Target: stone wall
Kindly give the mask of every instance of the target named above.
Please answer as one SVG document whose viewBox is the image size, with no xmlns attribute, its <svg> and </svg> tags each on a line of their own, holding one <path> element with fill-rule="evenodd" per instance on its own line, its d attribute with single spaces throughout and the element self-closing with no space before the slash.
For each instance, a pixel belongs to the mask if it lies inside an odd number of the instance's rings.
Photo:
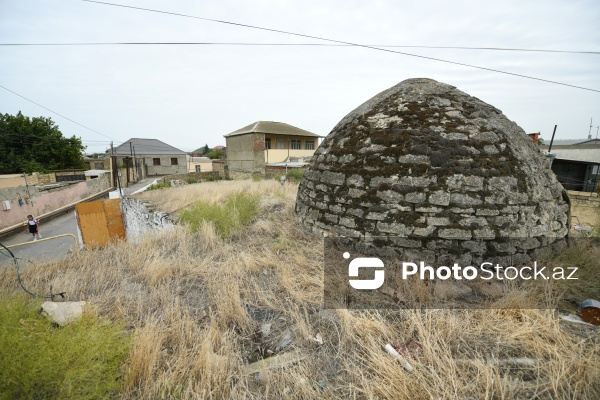
<svg viewBox="0 0 600 400">
<path fill-rule="evenodd" d="M 185 182 L 189 179 L 196 179 L 197 181 L 201 181 L 209 179 L 216 177 L 224 177 L 224 171 L 209 171 L 205 172 L 194 172 L 182 174 L 168 175 L 161 178 L 162 182 L 168 182 L 171 180 L 181 180 Z"/>
<path fill-rule="evenodd" d="M 127 240 L 135 242 L 142 238 L 145 234 L 170 228 L 174 225 L 168 218 L 166 214 L 161 212 L 155 212 L 152 208 L 149 202 L 139 200 L 130 198 L 123 198 L 121 201 L 121 208 L 123 215 L 123 219 L 125 226 Z"/>
<path fill-rule="evenodd" d="M 427 247 L 434 239 L 438 248 L 446 241 L 472 249 L 482 240 L 492 241 L 499 238 L 528 238 L 506 252 L 507 255 L 529 253 L 567 236 L 569 224 L 569 209 L 568 196 L 550 169 L 544 157 L 521 128 L 509 120 L 497 109 L 448 85 L 428 79 L 410 79 L 374 97 L 346 116 L 332 131 L 317 150 L 315 159 L 305 174 L 298 191 L 296 210 L 304 226 L 318 234 L 349 237 L 369 242 L 376 240 L 378 245 L 399 250 Z M 496 250 L 483 245 L 478 254 Z"/>
</svg>

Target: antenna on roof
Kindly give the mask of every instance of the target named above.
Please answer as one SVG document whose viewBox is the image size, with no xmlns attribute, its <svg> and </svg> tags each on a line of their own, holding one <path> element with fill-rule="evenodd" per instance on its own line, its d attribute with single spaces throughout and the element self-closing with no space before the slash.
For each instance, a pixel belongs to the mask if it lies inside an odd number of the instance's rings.
<svg viewBox="0 0 600 400">
<path fill-rule="evenodd" d="M 588 140 L 591 140 L 592 138 L 591 134 L 591 130 L 593 126 L 592 121 L 593 120 L 591 117 L 590 126 L 590 127 L 588 135 Z"/>
</svg>

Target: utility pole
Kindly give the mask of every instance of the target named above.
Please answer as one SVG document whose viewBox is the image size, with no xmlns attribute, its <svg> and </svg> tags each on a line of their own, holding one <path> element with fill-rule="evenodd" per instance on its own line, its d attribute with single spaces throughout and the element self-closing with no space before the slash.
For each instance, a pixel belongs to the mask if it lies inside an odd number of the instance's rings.
<svg viewBox="0 0 600 400">
<path fill-rule="evenodd" d="M 141 176 L 138 165 L 138 162 L 136 158 L 135 146 L 133 146 L 133 156 L 134 174 L 134 180 L 138 181 L 141 180 Z"/>
<path fill-rule="evenodd" d="M 590 127 L 588 135 L 588 139 L 591 140 L 592 138 L 591 134 L 591 130 L 593 126 L 592 121 L 593 123 L 593 119 L 591 117 L 590 123 Z"/>
<path fill-rule="evenodd" d="M 133 146 L 130 141 L 129 144 L 129 155 L 133 161 Z M 127 187 L 129 187 L 129 168 L 127 168 Z M 133 175 L 131 180 L 134 180 L 135 176 L 134 172 L 133 170 L 131 175 Z"/>
</svg>

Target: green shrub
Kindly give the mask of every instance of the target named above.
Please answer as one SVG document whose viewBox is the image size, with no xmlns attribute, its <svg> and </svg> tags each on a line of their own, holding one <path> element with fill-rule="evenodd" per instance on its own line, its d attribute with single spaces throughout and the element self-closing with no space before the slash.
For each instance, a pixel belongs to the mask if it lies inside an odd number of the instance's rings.
<svg viewBox="0 0 600 400">
<path fill-rule="evenodd" d="M 257 182 L 261 181 L 263 178 L 261 173 L 253 173 L 251 179 L 252 177 L 252 181 Z"/>
<path fill-rule="evenodd" d="M 220 181 L 224 179 L 222 176 L 218 175 L 208 175 L 205 180 L 210 182 L 215 181 Z"/>
<path fill-rule="evenodd" d="M 168 182 L 161 182 L 154 184 L 150 185 L 146 190 L 155 190 L 169 188 L 171 187 L 171 185 L 170 181 L 166 181 Z"/>
<path fill-rule="evenodd" d="M 188 177 L 186 181 L 189 184 L 193 184 L 198 183 L 198 180 L 194 177 Z"/>
<path fill-rule="evenodd" d="M 292 182 L 299 183 L 301 180 L 304 174 L 305 170 L 303 169 L 297 168 L 299 169 L 292 169 L 287 172 L 286 176 L 286 180 Z"/>
<path fill-rule="evenodd" d="M 86 315 L 79 321 L 61 328 L 54 328 L 48 320 L 38 312 L 40 301 L 18 296 L 3 295 L 0 300 L 0 399 L 94 399 L 116 397 L 122 385 L 123 366 L 129 350 L 130 338 L 125 334 L 122 325 L 102 320 L 92 315 Z"/>
<path fill-rule="evenodd" d="M 259 212 L 260 208 L 260 197 L 257 193 L 238 192 L 229 196 L 224 204 L 214 204 L 209 202 L 201 201 L 196 202 L 189 208 L 183 211 L 180 216 L 180 220 L 191 228 L 192 231 L 197 231 L 203 223 L 211 222 L 221 237 L 230 237 L 232 232 L 241 228 L 249 224 Z"/>
</svg>

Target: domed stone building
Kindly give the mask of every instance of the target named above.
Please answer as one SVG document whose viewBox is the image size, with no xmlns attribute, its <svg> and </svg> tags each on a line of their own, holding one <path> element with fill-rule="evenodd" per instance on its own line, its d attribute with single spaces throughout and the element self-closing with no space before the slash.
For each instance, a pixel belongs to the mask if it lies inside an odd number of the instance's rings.
<svg viewBox="0 0 600 400">
<path fill-rule="evenodd" d="M 342 236 L 402 251 L 406 249 L 431 248 L 430 241 L 435 240 L 435 249 L 444 248 L 443 242 L 454 243 L 466 251 L 483 255 L 491 253 L 513 256 L 531 254 L 567 236 L 569 223 L 568 196 L 550 169 L 545 158 L 520 127 L 506 118 L 500 110 L 449 85 L 432 80 L 419 78 L 406 80 L 370 99 L 343 118 L 320 145 L 311 164 L 299 186 L 296 209 L 303 225 L 314 232 L 328 236 Z M 519 239 L 513 244 L 502 247 L 498 238 Z M 480 247 L 485 240 L 494 245 Z"/>
</svg>

